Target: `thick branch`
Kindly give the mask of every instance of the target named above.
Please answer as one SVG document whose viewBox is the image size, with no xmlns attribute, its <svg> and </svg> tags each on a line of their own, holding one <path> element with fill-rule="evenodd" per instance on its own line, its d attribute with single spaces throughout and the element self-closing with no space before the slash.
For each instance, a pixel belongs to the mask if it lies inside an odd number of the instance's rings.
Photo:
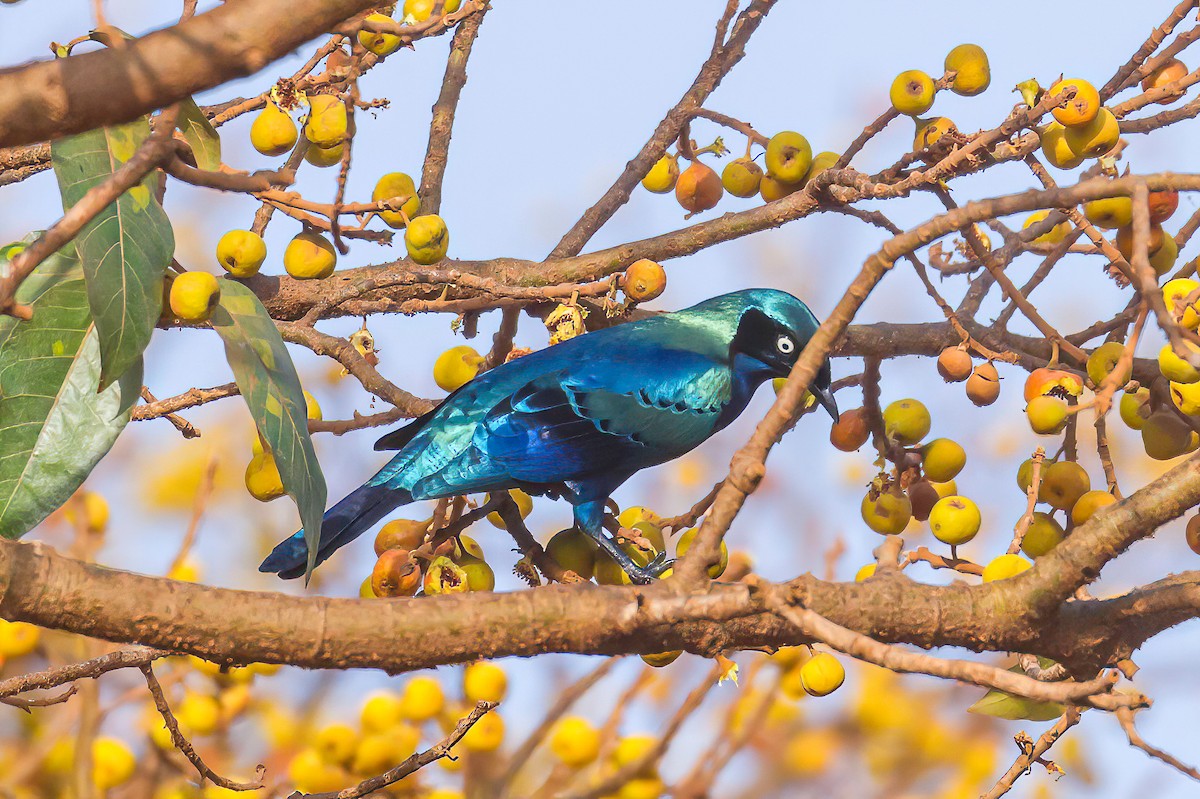
<svg viewBox="0 0 1200 799">
<path fill-rule="evenodd" d="M 374 5 L 370 0 L 244 0 L 236 3 L 226 3 L 206 13 L 186 19 L 175 26 L 124 42 L 123 46 L 0 71 L 0 147 L 31 144 L 103 126 L 124 123 L 202 91 L 254 73 L 351 16 Z"/>
<path fill-rule="evenodd" d="M 66 558 L 42 545 L 0 541 L 0 616 L 114 641 L 133 642 L 194 654 L 222 663 L 287 663 L 313 668 L 374 668 L 395 672 L 484 658 L 566 652 L 593 654 L 651 653 L 680 649 L 711 656 L 724 650 L 802 643 L 805 637 L 765 607 L 761 593 L 744 584 L 711 584 L 698 594 L 677 595 L 671 580 L 648 587 L 550 586 L 508 594 L 487 593 L 390 600 L 337 599 L 221 589 L 122 572 Z M 1200 607 L 1200 574 L 1182 575 L 1123 597 L 1055 604 L 1057 615 L 1041 615 L 1046 596 L 1071 595 L 1082 571 L 1094 577 L 1099 564 L 1200 500 L 1200 460 L 1180 464 L 1122 502 L 1101 510 L 1029 571 L 1014 578 L 973 587 L 920 585 L 893 571 L 860 583 L 833 584 L 805 575 L 786 585 L 794 601 L 839 625 L 884 642 L 1039 654 L 1061 662 L 1097 668 L 1124 656 L 1156 633 L 1195 615 Z"/>
</svg>

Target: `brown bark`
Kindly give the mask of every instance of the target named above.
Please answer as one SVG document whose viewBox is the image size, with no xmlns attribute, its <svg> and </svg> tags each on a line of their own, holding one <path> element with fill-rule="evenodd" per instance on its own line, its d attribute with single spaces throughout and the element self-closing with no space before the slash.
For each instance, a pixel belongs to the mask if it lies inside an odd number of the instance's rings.
<svg viewBox="0 0 1200 799">
<path fill-rule="evenodd" d="M 373 668 L 397 672 L 477 659 L 561 652 L 592 654 L 650 653 L 681 649 L 712 656 L 720 651 L 800 643 L 805 637 L 766 607 L 762 592 L 746 584 L 712 584 L 686 594 L 669 581 L 647 587 L 553 586 L 502 594 L 487 593 L 390 600 L 337 599 L 221 589 L 122 572 L 66 558 L 43 545 L 0 542 L 0 617 L 110 640 L 190 653 L 224 663 L 271 662 L 315 668 Z M 972 587 L 921 585 L 894 571 L 862 583 L 832 584 L 806 575 L 786 584 L 791 601 L 842 626 L 884 642 L 1039 654 L 1073 665 L 1100 666 L 1125 656 L 1153 634 L 1194 616 L 1200 608 L 1200 573 L 1182 574 L 1114 600 L 1065 601 L 1078 586 L 1095 579 L 1102 565 L 1200 500 L 1200 459 L 1192 457 L 1118 504 L 1100 512 L 1026 573 L 1009 580 Z"/>
<path fill-rule="evenodd" d="M 33 144 L 106 125 L 121 124 L 223 83 L 258 72 L 276 59 L 374 4 L 368 0 L 245 0 L 224 4 L 207 13 L 186 19 L 174 26 L 123 43 L 118 47 L 0 71 L 0 147 Z"/>
</svg>

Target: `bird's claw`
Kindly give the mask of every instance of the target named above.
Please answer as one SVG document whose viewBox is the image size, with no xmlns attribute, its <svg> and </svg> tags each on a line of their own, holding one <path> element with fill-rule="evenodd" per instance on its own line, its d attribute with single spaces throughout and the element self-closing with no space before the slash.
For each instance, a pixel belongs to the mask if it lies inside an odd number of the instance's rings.
<svg viewBox="0 0 1200 799">
<path fill-rule="evenodd" d="M 672 568 L 675 560 L 666 558 L 666 552 L 658 554 L 646 567 L 639 567 L 632 564 L 625 569 L 632 582 L 639 585 L 646 585 L 650 584 L 666 571 Z"/>
<path fill-rule="evenodd" d="M 664 572 L 673 567 L 675 560 L 666 558 L 666 552 L 661 552 L 647 565 L 647 570 L 651 572 L 654 577 L 658 577 Z"/>
</svg>

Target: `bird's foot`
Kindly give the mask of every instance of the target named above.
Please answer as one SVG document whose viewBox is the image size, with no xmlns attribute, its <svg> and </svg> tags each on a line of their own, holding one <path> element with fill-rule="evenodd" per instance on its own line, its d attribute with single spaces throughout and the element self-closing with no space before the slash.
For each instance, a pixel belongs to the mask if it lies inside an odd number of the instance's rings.
<svg viewBox="0 0 1200 799">
<path fill-rule="evenodd" d="M 624 568 L 632 583 L 640 585 L 646 585 L 650 584 L 668 570 L 672 568 L 675 560 L 666 558 L 666 552 L 658 554 L 646 567 L 640 567 L 632 563 Z"/>
</svg>

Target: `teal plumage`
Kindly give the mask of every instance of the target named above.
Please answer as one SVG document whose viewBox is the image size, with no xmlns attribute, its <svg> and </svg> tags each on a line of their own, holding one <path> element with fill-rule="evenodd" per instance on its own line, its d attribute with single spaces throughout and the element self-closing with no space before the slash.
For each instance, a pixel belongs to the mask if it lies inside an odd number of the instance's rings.
<svg viewBox="0 0 1200 799">
<path fill-rule="evenodd" d="M 512 488 L 564 496 L 574 507 L 576 524 L 593 538 L 639 582 L 646 582 L 666 567 L 662 561 L 640 569 L 602 530 L 604 503 L 613 490 L 639 470 L 669 461 L 691 450 L 736 419 L 764 380 L 786 375 L 819 324 L 807 306 L 788 293 L 766 289 L 752 289 L 719 296 L 687 309 L 596 331 L 525 356 L 490 371 L 456 391 L 432 412 L 379 439 L 375 448 L 399 451 L 380 471 L 326 514 L 320 539 L 318 563 L 376 523 L 394 508 L 413 501 Z M 281 543 L 259 568 L 288 578 L 303 575 L 307 556 L 302 531 Z M 813 382 L 812 390 L 836 419 L 827 361 Z"/>
</svg>

